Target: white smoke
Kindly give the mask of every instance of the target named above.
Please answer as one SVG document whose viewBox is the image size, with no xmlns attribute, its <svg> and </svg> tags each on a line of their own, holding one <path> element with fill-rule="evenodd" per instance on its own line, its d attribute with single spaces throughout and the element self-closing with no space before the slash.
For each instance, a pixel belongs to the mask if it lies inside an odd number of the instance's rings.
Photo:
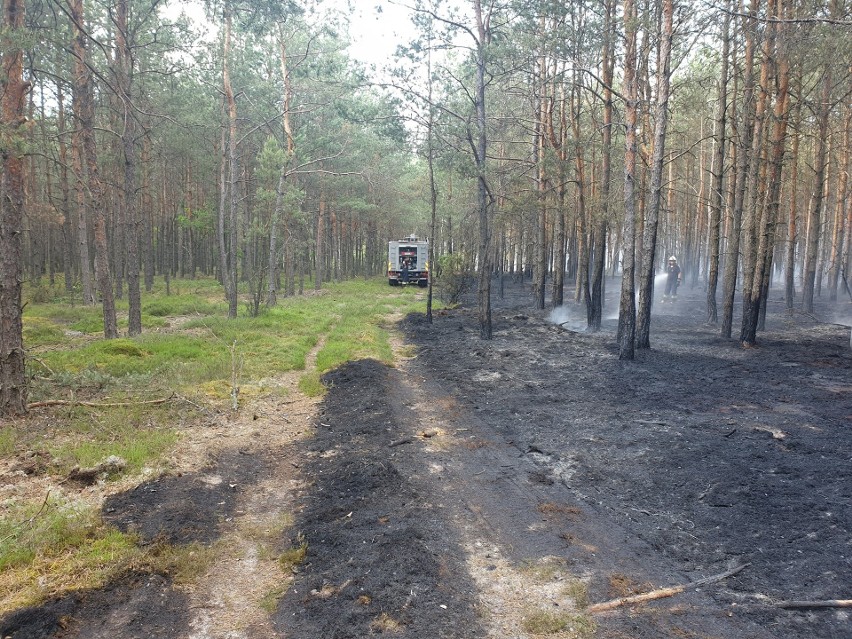
<svg viewBox="0 0 852 639">
<path fill-rule="evenodd" d="M 579 331 L 584 331 L 587 327 L 587 318 L 584 306 L 558 306 L 552 310 L 549 317 L 549 321 L 554 324 L 562 326 L 568 330 Z"/>
</svg>

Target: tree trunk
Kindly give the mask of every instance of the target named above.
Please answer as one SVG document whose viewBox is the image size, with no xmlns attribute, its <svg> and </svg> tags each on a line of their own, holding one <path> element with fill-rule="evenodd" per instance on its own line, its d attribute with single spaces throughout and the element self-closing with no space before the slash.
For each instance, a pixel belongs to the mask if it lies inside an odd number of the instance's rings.
<svg viewBox="0 0 852 639">
<path fill-rule="evenodd" d="M 604 108 L 602 138 L 601 191 L 600 199 L 601 205 L 594 238 L 594 259 L 591 284 L 591 303 L 587 317 L 589 332 L 596 332 L 600 330 L 603 312 L 604 294 L 603 286 L 606 255 L 606 240 L 608 228 L 611 169 L 612 126 L 613 120 L 612 86 L 615 62 L 613 33 L 615 8 L 615 0 L 606 0 L 605 7 L 604 38 L 602 62 L 603 70 L 603 92 Z"/>
<path fill-rule="evenodd" d="M 566 190 L 564 185 L 565 179 L 565 162 L 561 158 L 558 162 L 557 177 L 558 182 L 556 206 L 554 218 L 556 224 L 555 233 L 555 250 L 553 276 L 551 291 L 551 304 L 555 307 L 563 305 L 564 301 L 564 289 L 566 250 L 565 202 Z"/>
<path fill-rule="evenodd" d="M 277 237 L 278 227 L 283 216 L 284 201 L 287 176 L 290 162 L 295 153 L 295 144 L 290 121 L 290 106 L 291 86 L 285 37 L 283 31 L 279 34 L 280 42 L 280 62 L 283 81 L 282 110 L 283 108 L 282 124 L 287 147 L 286 156 L 280 169 L 275 202 L 270 228 L 269 251 L 267 272 L 268 282 L 267 306 L 272 307 L 277 303 L 277 270 L 278 256 Z"/>
<path fill-rule="evenodd" d="M 75 115 L 78 121 L 81 148 L 77 150 L 82 156 L 88 180 L 86 184 L 94 229 L 95 257 L 95 277 L 102 300 L 105 338 L 110 339 L 118 337 L 116 313 L 109 266 L 109 250 L 107 239 L 106 219 L 104 211 L 104 191 L 97 160 L 97 150 L 94 129 L 94 90 L 92 84 L 92 72 L 87 62 L 88 58 L 86 48 L 87 34 L 83 31 L 84 19 L 84 9 L 82 0 L 72 0 L 70 7 L 75 36 L 74 41 L 74 67 Z"/>
<path fill-rule="evenodd" d="M 546 131 L 546 119 L 548 111 L 546 82 L 547 67 L 544 53 L 540 53 L 539 58 L 539 76 L 537 80 L 537 89 L 539 93 L 538 114 L 536 118 L 533 145 L 533 154 L 537 172 L 537 207 L 535 221 L 536 227 L 534 276 L 533 287 L 534 307 L 540 310 L 545 308 L 547 259 L 546 255 L 547 193 L 546 151 L 545 147 Z M 544 31 L 544 17 L 542 17 L 542 31 Z"/>
<path fill-rule="evenodd" d="M 727 107 L 728 61 L 730 50 L 730 13 L 726 10 L 722 35 L 721 71 L 718 89 L 718 102 L 715 126 L 715 150 L 711 191 L 708 254 L 709 258 L 707 300 L 707 323 L 715 325 L 718 321 L 718 317 L 716 297 L 718 281 L 720 257 L 720 232 L 724 195 L 723 190 L 725 167 L 726 123 Z"/>
<path fill-rule="evenodd" d="M 70 297 L 73 292 L 75 270 L 74 265 L 74 229 L 70 193 L 68 170 L 69 166 L 66 132 L 65 97 L 62 80 L 57 80 L 56 84 L 57 96 L 57 141 L 59 157 L 59 174 L 61 197 L 61 209 L 63 217 L 63 266 L 66 294 Z"/>
<path fill-rule="evenodd" d="M 220 136 L 219 179 L 219 203 L 217 225 L 217 230 L 219 265 L 219 278 L 223 286 L 226 301 L 231 299 L 230 289 L 231 283 L 229 275 L 230 270 L 228 264 L 229 255 L 228 246 L 228 217 L 227 213 L 228 207 L 228 188 L 227 184 L 228 166 L 227 144 L 228 136 L 224 118 L 224 102 L 223 105 L 223 115 Z M 165 186 L 164 188 L 164 200 L 165 198 Z"/>
<path fill-rule="evenodd" d="M 843 138 L 843 146 L 837 188 L 837 197 L 835 203 L 835 213 L 831 249 L 829 277 L 829 295 L 831 301 L 836 301 L 839 278 L 842 269 L 844 237 L 845 208 L 848 208 L 848 177 L 852 152 L 852 107 L 847 102 Z M 846 227 L 845 235 L 852 233 L 852 229 Z"/>
<path fill-rule="evenodd" d="M 24 26 L 25 5 L 22 0 L 4 0 L 2 22 L 3 29 L 0 35 L 4 89 L 0 98 L 0 116 L 4 133 L 4 140 L 0 153 L 2 160 L 2 181 L 0 185 L 0 416 L 25 415 L 27 408 L 27 391 L 22 316 L 22 257 L 21 234 L 24 224 L 24 162 L 20 144 L 15 140 L 24 133 L 23 126 L 26 122 L 25 103 L 29 85 L 23 78 L 23 52 L 18 43 Z"/>
<path fill-rule="evenodd" d="M 136 186 L 136 122 L 132 99 L 132 53 L 127 21 L 128 17 L 128 0 L 118 0 L 116 9 L 116 66 L 118 79 L 117 83 L 123 116 L 123 129 L 121 135 L 122 148 L 124 157 L 124 204 L 125 242 L 126 258 L 125 263 L 128 292 L 128 334 L 132 336 L 142 334 L 140 281 L 139 283 L 140 268 L 138 251 L 139 237 L 139 225 Z"/>
<path fill-rule="evenodd" d="M 759 307 L 759 303 L 753 298 L 753 294 L 760 285 L 754 283 L 762 279 L 759 252 L 759 235 L 762 224 L 762 216 L 763 210 L 759 207 L 761 191 L 766 185 L 761 178 L 764 170 L 764 143 L 765 129 L 764 125 L 768 111 L 770 74 L 775 54 L 775 26 L 768 26 L 763 41 L 761 68 L 756 105 L 755 109 L 749 172 L 747 182 L 747 195 L 744 205 L 742 232 L 743 251 L 742 304 L 742 320 L 740 340 L 744 345 L 754 344 Z M 771 15 L 776 12 L 777 0 L 767 0 L 767 14 Z"/>
<path fill-rule="evenodd" d="M 636 218 L 634 194 L 637 146 L 636 132 L 639 104 L 636 71 L 636 43 L 637 13 L 634 0 L 624 0 L 625 41 L 624 77 L 625 89 L 625 121 L 626 127 L 625 146 L 624 225 L 622 245 L 622 278 L 617 339 L 619 348 L 619 360 L 633 360 L 635 355 L 635 331 L 636 327 L 635 308 L 635 230 Z"/>
<path fill-rule="evenodd" d="M 146 292 L 150 293 L 153 289 L 155 273 L 155 266 L 153 236 L 153 204 L 151 196 L 151 175 L 152 171 L 151 154 L 151 138 L 150 131 L 146 129 L 144 135 L 141 161 L 142 169 L 142 210 L 143 256 L 142 261 L 144 265 L 144 282 Z"/>
<path fill-rule="evenodd" d="M 555 308 L 564 304 L 564 284 L 566 268 L 566 217 L 565 202 L 567 190 L 566 185 L 566 168 L 568 164 L 568 149 L 567 145 L 568 125 L 567 104 L 563 88 L 560 92 L 559 126 L 558 132 L 554 123 L 553 109 L 548 109 L 547 124 L 547 130 L 551 145 L 556 153 L 557 179 L 556 210 L 554 216 L 555 225 L 554 236 L 555 249 L 551 293 L 551 303 Z M 552 91 L 554 101 L 556 94 L 556 69 L 553 70 Z"/>
<path fill-rule="evenodd" d="M 324 277 L 325 255 L 325 228 L 326 206 L 325 195 L 321 188 L 320 193 L 316 229 L 315 264 L 315 274 L 314 289 L 318 291 L 321 290 Z"/>
<path fill-rule="evenodd" d="M 650 348 L 650 326 L 654 287 L 657 235 L 657 231 L 662 198 L 662 181 L 668 118 L 668 105 L 670 90 L 670 68 L 673 31 L 673 0 L 662 0 L 662 21 L 658 56 L 657 95 L 655 110 L 654 146 L 651 167 L 651 201 L 644 233 L 642 264 L 642 271 L 640 275 L 639 304 L 637 323 L 637 348 Z"/>
<path fill-rule="evenodd" d="M 831 95 L 832 81 L 831 64 L 826 64 L 824 72 L 818 114 L 818 131 L 816 145 L 814 168 L 815 172 L 813 193 L 809 213 L 809 220 L 806 244 L 806 253 L 803 288 L 803 310 L 813 313 L 819 242 L 821 227 L 822 208 L 824 200 L 826 171 L 827 167 L 828 128 L 831 111 Z"/>
<path fill-rule="evenodd" d="M 490 15 L 483 16 L 481 0 L 473 0 L 477 29 L 475 106 L 476 138 L 472 145 L 474 152 L 477 171 L 477 191 L 479 230 L 479 254 L 480 260 L 479 269 L 478 298 L 480 333 L 480 338 L 484 340 L 492 340 L 493 331 L 492 326 L 491 299 L 490 212 L 492 204 L 491 194 L 488 187 L 486 172 L 487 162 L 486 100 L 486 49 L 490 41 Z"/>
<path fill-rule="evenodd" d="M 743 80 L 744 91 L 739 122 L 740 141 L 738 145 L 736 179 L 733 210 L 727 245 L 723 289 L 723 318 L 721 328 L 721 336 L 730 338 L 732 333 L 733 315 L 739 259 L 742 218 L 750 161 L 757 161 L 750 154 L 752 142 L 753 124 L 752 116 L 754 87 L 753 70 L 755 41 L 757 29 L 757 17 L 760 0 L 753 0 L 748 15 L 744 20 L 745 42 L 745 56 Z"/>
<path fill-rule="evenodd" d="M 791 147 L 790 192 L 790 207 L 788 220 L 786 254 L 785 259 L 785 304 L 788 311 L 792 312 L 795 299 L 795 284 L 796 250 L 798 239 L 798 209 L 797 205 L 798 195 L 798 171 L 800 136 L 801 110 L 801 100 L 797 100 L 794 111 L 793 136 Z M 801 82 L 801 74 L 797 74 L 797 89 L 796 94 L 800 96 Z"/>
<path fill-rule="evenodd" d="M 429 271 L 427 298 L 427 320 L 430 325 L 433 321 L 433 274 L 435 270 L 437 213 L 437 202 L 438 196 L 435 177 L 434 164 L 434 143 L 435 109 L 433 102 L 433 92 L 432 59 L 431 54 L 432 50 L 431 27 L 430 23 L 429 40 L 429 45 L 427 53 L 427 89 L 428 93 L 426 106 L 428 110 L 427 123 L 427 160 L 429 183 L 430 205 L 430 226 L 428 267 Z"/>
<path fill-rule="evenodd" d="M 94 286 L 91 270 L 91 259 L 89 246 L 88 217 L 85 177 L 85 159 L 83 145 L 83 134 L 82 129 L 79 125 L 74 128 L 72 139 L 72 172 L 75 177 L 75 197 L 76 201 L 75 238 L 80 269 L 83 304 L 91 306 L 95 304 Z M 76 119 L 81 108 L 80 104 L 82 97 L 79 89 L 75 84 L 72 88 L 72 111 Z"/>
<path fill-rule="evenodd" d="M 229 305 L 228 317 L 232 319 L 237 317 L 238 298 L 237 290 L 238 226 L 237 216 L 238 190 L 237 129 L 237 109 L 230 76 L 230 59 L 232 20 L 230 3 L 225 1 L 225 26 L 223 50 L 223 82 L 228 118 L 227 149 L 227 166 L 228 170 L 227 189 L 228 195 L 227 219 L 230 238 L 227 255 L 226 269 L 223 273 L 223 280 L 227 282 L 225 290 Z M 223 182 L 222 189 L 226 188 Z"/>
<path fill-rule="evenodd" d="M 743 306 L 743 322 L 740 339 L 744 346 L 750 346 L 756 344 L 756 334 L 760 323 L 761 309 L 765 304 L 771 267 L 778 211 L 780 207 L 781 186 L 786 140 L 786 134 L 789 111 L 789 65 L 786 55 L 786 43 L 781 41 L 784 36 L 782 22 L 777 22 L 769 28 L 777 33 L 778 47 L 778 55 L 775 74 L 776 95 L 773 117 L 774 123 L 770 138 L 770 160 L 762 219 L 757 231 L 758 244 L 754 260 L 754 272 L 749 280 L 744 277 Z M 775 0 L 778 19 L 784 19 L 786 11 L 780 6 L 780 0 Z M 745 288 L 748 283 L 749 291 Z"/>
<path fill-rule="evenodd" d="M 584 304 L 588 315 L 588 310 L 591 304 L 589 286 L 589 246 L 588 225 L 586 205 L 586 176 L 585 161 L 580 129 L 581 106 L 579 69 L 575 74 L 574 83 L 572 90 L 572 117 L 575 147 L 575 171 L 577 194 L 577 249 L 578 265 L 575 280 L 575 302 Z"/>
</svg>

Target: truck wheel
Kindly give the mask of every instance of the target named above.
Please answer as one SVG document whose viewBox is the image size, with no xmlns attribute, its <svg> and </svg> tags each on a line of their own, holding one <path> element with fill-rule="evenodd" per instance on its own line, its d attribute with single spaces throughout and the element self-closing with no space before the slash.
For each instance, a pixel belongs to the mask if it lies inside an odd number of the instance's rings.
<svg viewBox="0 0 852 639">
<path fill-rule="evenodd" d="M 390 286 L 398 286 L 399 284 L 399 282 L 398 281 L 393 279 L 389 279 L 388 282 Z"/>
<path fill-rule="evenodd" d="M 419 288 L 426 288 L 428 285 L 428 281 L 426 280 L 422 280 L 418 281 Z"/>
</svg>

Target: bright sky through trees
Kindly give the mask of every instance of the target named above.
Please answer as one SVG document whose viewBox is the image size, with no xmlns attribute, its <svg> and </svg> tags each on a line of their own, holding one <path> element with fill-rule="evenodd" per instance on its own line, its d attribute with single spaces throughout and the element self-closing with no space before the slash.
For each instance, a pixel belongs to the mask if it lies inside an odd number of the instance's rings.
<svg viewBox="0 0 852 639">
<path fill-rule="evenodd" d="M 374 65 L 378 69 L 391 62 L 398 45 L 410 43 L 417 35 L 412 23 L 409 10 L 400 4 L 373 0 L 326 0 L 316 4 L 315 9 L 320 16 L 329 12 L 335 12 L 348 17 L 351 44 L 349 50 L 351 57 L 367 65 Z M 199 27 L 203 26 L 207 33 L 206 38 L 215 37 L 216 27 L 206 19 L 202 2 L 198 0 L 171 0 L 163 7 L 164 14 L 173 19 L 184 13 Z M 321 17 L 319 23 L 325 18 Z"/>
<path fill-rule="evenodd" d="M 352 40 L 350 51 L 352 57 L 368 64 L 373 64 L 379 68 L 391 61 L 398 45 L 410 42 L 416 36 L 409 11 L 399 5 L 386 2 L 379 3 L 382 10 L 378 10 L 375 2 L 362 0 L 354 4 L 356 8 L 351 16 L 350 32 Z"/>
</svg>

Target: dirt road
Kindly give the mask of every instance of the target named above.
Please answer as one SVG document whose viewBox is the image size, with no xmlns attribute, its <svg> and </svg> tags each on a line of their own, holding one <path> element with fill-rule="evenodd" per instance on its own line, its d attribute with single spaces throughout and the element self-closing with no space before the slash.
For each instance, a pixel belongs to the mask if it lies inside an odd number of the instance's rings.
<svg viewBox="0 0 852 639">
<path fill-rule="evenodd" d="M 207 469 L 141 486 L 109 502 L 106 515 L 119 526 L 150 522 L 150 539 L 166 536 L 176 543 L 220 544 L 253 521 L 269 529 L 276 513 L 297 513 L 271 547 L 297 560 L 277 574 L 245 534 L 246 554 L 213 565 L 208 586 L 174 587 L 168 575 L 132 575 L 102 592 L 81 594 L 0 621 L 1 637 L 352 638 L 384 634 L 406 638 L 553 637 L 743 639 L 850 638 L 852 630 L 848 609 L 789 610 L 777 607 L 778 601 L 852 598 L 852 463 L 852 365 L 848 329 L 772 310 L 759 348 L 744 350 L 703 325 L 701 292 L 685 293 L 676 305 L 661 308 L 654 320 L 653 349 L 630 363 L 618 362 L 612 341 L 613 319 L 598 336 L 571 331 L 571 312 L 557 319 L 529 312 L 525 290 L 496 305 L 494 340 L 479 342 L 474 311 L 461 309 L 439 313 L 432 325 L 415 315 L 402 324 L 418 355 L 392 369 L 370 361 L 353 363 L 325 377 L 330 391 L 311 419 L 312 433 L 266 438 L 267 428 L 297 428 L 290 421 L 258 419 L 250 438 L 224 447 Z M 672 597 L 595 614 L 584 612 L 588 604 L 695 581 L 743 566 L 741 573 Z M 246 602 L 231 616 L 219 614 L 235 591 L 248 591 L 255 569 L 267 591 L 284 593 L 270 614 Z"/>
</svg>

